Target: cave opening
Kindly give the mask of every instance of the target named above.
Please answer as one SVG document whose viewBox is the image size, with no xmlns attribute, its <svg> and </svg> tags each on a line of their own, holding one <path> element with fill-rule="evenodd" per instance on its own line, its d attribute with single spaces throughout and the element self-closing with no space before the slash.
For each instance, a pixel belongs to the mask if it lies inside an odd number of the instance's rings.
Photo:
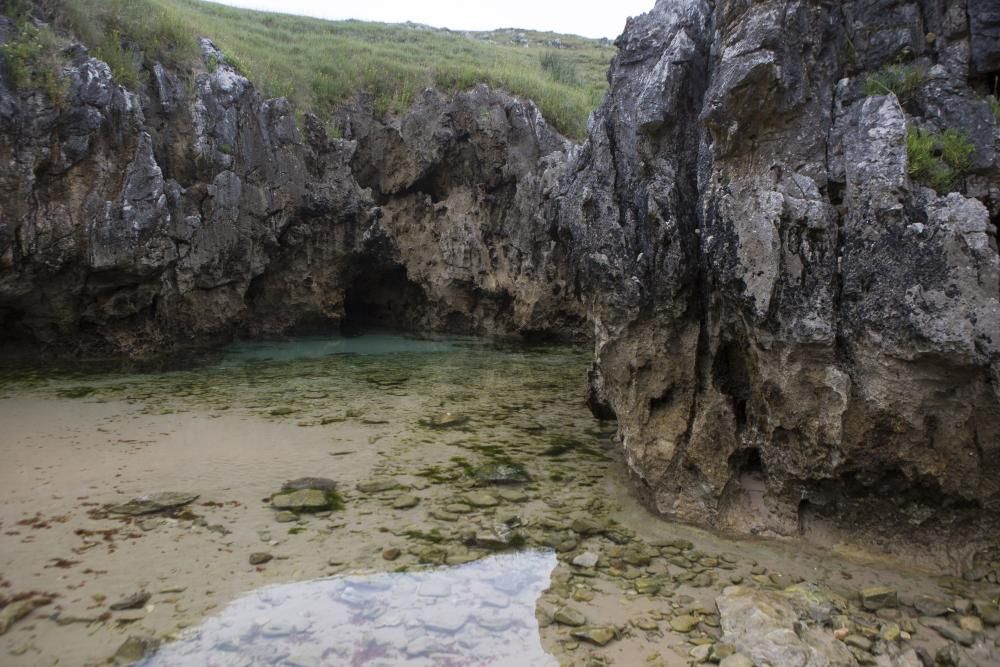
<svg viewBox="0 0 1000 667">
<path fill-rule="evenodd" d="M 713 361 L 712 372 L 713 383 L 720 392 L 731 397 L 734 416 L 738 428 L 742 429 L 747 425 L 749 404 L 751 396 L 751 388 L 750 375 L 745 354 L 735 342 L 729 340 L 718 350 Z"/>
<path fill-rule="evenodd" d="M 426 311 L 427 299 L 423 290 L 409 279 L 405 266 L 392 265 L 360 270 L 353 279 L 344 293 L 344 316 L 341 322 L 341 332 L 346 335 L 357 335 L 374 330 L 412 330 L 420 327 Z"/>
</svg>

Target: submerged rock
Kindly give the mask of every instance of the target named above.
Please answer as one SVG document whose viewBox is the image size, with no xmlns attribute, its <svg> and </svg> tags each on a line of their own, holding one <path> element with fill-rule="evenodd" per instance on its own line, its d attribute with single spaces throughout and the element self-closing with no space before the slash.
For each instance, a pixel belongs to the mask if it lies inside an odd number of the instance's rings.
<svg viewBox="0 0 1000 667">
<path fill-rule="evenodd" d="M 468 416 L 447 412 L 442 414 L 430 416 L 423 419 L 422 423 L 433 428 L 442 429 L 459 427 L 465 425 L 470 421 Z"/>
<path fill-rule="evenodd" d="M 132 665 L 138 663 L 156 652 L 160 644 L 159 640 L 149 637 L 132 635 L 127 638 L 117 650 L 112 659 L 116 665 Z"/>
<path fill-rule="evenodd" d="M 141 496 L 119 505 L 113 506 L 107 510 L 113 513 L 136 516 L 164 511 L 189 504 L 197 499 L 200 495 L 180 492 L 162 492 L 153 494 Z"/>
<path fill-rule="evenodd" d="M 482 466 L 476 469 L 474 476 L 477 483 L 481 485 L 505 485 L 524 484 L 530 482 L 531 478 L 521 465 L 509 463 L 496 463 Z"/>
</svg>

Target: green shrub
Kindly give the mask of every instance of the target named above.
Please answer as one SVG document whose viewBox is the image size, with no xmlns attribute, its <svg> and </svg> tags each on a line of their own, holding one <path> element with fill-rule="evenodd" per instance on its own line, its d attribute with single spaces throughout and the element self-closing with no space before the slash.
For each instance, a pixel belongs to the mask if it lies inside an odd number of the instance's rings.
<svg viewBox="0 0 1000 667">
<path fill-rule="evenodd" d="M 953 128 L 939 134 L 915 127 L 909 127 L 907 135 L 908 172 L 913 179 L 926 184 L 941 194 L 947 193 L 953 189 L 957 181 L 969 171 L 971 156 L 975 149 L 964 133 Z"/>
<path fill-rule="evenodd" d="M 58 105 L 63 101 L 67 88 L 67 83 L 63 77 L 61 70 L 63 63 L 60 53 L 61 45 L 54 31 L 46 26 L 39 28 L 31 23 L 27 7 L 23 3 L 13 6 L 11 14 L 15 22 L 15 34 L 8 42 L 0 46 L 0 52 L 4 57 L 11 82 L 16 90 L 24 90 L 35 89 L 40 90 L 53 102 Z"/>
<path fill-rule="evenodd" d="M 865 81 L 864 93 L 869 96 L 894 94 L 904 105 L 919 90 L 926 80 L 926 75 L 923 69 L 916 65 L 896 63 L 884 67 L 877 72 L 869 74 Z"/>
</svg>

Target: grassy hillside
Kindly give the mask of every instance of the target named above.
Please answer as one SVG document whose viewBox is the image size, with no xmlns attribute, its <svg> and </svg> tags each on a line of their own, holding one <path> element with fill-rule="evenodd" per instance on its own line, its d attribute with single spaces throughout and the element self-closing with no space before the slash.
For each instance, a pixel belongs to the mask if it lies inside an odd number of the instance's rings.
<svg viewBox="0 0 1000 667">
<path fill-rule="evenodd" d="M 597 105 L 606 89 L 605 71 L 615 50 L 609 45 L 579 37 L 527 31 L 500 30 L 489 33 L 459 33 L 406 24 L 395 25 L 347 21 L 335 22 L 232 8 L 196 0 L 40 0 L 61 27 L 76 33 L 112 66 L 120 80 L 133 86 L 144 74 L 140 54 L 181 67 L 197 59 L 197 36 L 209 36 L 267 96 L 288 96 L 299 109 L 323 113 L 362 90 L 373 95 L 377 112 L 404 111 L 424 87 L 433 86 L 446 90 L 460 90 L 481 81 L 535 101 L 551 123 L 570 138 L 584 137 L 587 116 Z"/>
</svg>

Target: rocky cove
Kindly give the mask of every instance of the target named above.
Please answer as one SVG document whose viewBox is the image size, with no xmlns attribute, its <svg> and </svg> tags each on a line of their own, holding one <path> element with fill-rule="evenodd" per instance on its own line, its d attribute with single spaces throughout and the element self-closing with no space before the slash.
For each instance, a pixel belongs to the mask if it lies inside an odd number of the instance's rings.
<svg viewBox="0 0 1000 667">
<path fill-rule="evenodd" d="M 380 115 L 363 96 L 322 119 L 263 96 L 209 38 L 200 40 L 201 59 L 189 73 L 146 61 L 147 78 L 128 89 L 79 41 L 67 48 L 62 99 L 12 86 L 8 67 L 0 67 L 0 341 L 17 361 L 3 377 L 4 471 L 4 618 L 29 614 L 0 639 L 15 664 L 99 662 L 130 634 L 174 641 L 159 664 L 186 664 L 232 639 L 192 640 L 204 618 L 260 640 L 261 663 L 400 660 L 444 665 L 491 633 L 519 632 L 539 662 L 663 664 L 993 664 L 1000 561 L 1000 314 L 999 13 L 989 1 L 661 2 L 627 24 L 608 74 L 609 90 L 580 144 L 561 137 L 532 102 L 483 85 L 452 94 L 428 88 L 404 114 Z M 354 628 L 415 630 L 369 646 L 324 645 L 342 631 L 302 620 L 269 631 L 270 612 L 226 611 L 260 585 L 306 585 L 272 599 L 344 596 L 385 613 L 349 620 Z M 458 627 L 425 633 L 375 591 L 438 588 L 433 572 L 454 574 L 474 606 Z M 283 483 L 305 477 L 330 478 L 339 497 L 317 512 L 270 508 Z M 115 503 L 163 490 L 197 494 L 197 501 L 137 519 L 108 512 Z M 147 373 L 96 372 L 83 361 L 100 358 L 142 364 Z M 504 568 L 536 572 L 517 589 L 495 588 Z M 150 372 L 166 355 L 201 356 L 184 370 Z M 151 596 L 116 616 L 106 604 L 141 591 Z M 410 332 L 410 337 L 328 337 L 376 328 Z M 224 344 L 305 335 L 282 345 Z M 949 162 L 946 137 L 960 137 L 960 158 Z M 13 38 L 14 22 L 0 18 L 0 43 Z M 306 616 L 337 618 L 340 612 L 317 605 Z M 537 617 L 498 612 L 536 604 Z M 211 660 L 251 660 L 222 648 Z M 168 552 L 170 565 L 153 573 L 148 564 Z M 436 638 L 421 649 L 412 634 Z M 76 582 L 76 570 L 102 584 Z"/>
</svg>

